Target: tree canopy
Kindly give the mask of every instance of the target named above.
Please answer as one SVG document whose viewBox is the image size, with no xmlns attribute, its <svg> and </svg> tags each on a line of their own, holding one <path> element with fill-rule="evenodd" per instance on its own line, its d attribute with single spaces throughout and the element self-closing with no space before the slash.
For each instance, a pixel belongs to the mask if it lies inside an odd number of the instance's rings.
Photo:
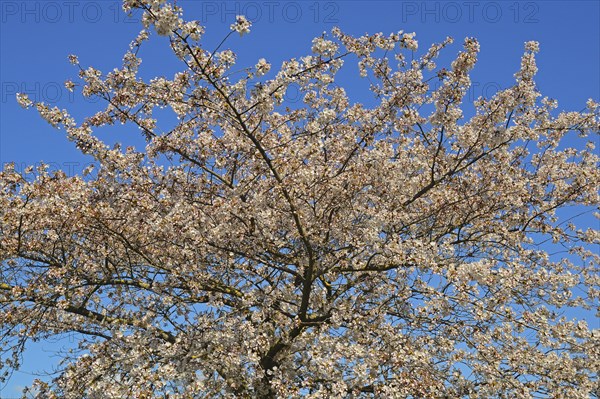
<svg viewBox="0 0 600 399">
<path fill-rule="evenodd" d="M 575 312 L 598 309 L 600 232 L 571 223 L 572 209 L 591 214 L 599 205 L 600 172 L 593 142 L 600 128 L 600 103 L 589 99 L 581 112 L 556 112 L 557 102 L 540 95 L 535 85 L 537 42 L 528 42 L 512 86 L 469 105 L 465 98 L 479 51 L 477 39 L 467 38 L 453 62 L 442 69 L 435 64 L 440 52 L 453 43 L 450 38 L 422 52 L 413 33 L 374 34 L 354 38 L 337 28 L 312 41 L 312 54 L 284 62 L 277 72 L 262 57 L 253 67 L 237 68 L 235 53 L 221 45 L 215 49 L 203 48 L 203 27 L 196 21 L 184 21 L 181 8 L 163 0 L 124 0 L 124 10 L 143 12 L 142 29 L 125 55 L 121 67 L 105 73 L 69 56 L 81 79 L 66 86 L 105 101 L 103 109 L 78 123 L 67 111 L 18 95 L 19 104 L 36 110 L 97 164 L 78 177 L 50 171 L 44 165 L 21 172 L 9 164 L 0 173 L 0 345 L 5 378 L 17 367 L 26 342 L 76 333 L 79 347 L 65 354 L 57 378 L 35 383 L 39 398 L 428 398 L 586 398 L 599 396 L 600 335 Z M 168 37 L 172 52 L 183 68 L 171 78 L 141 79 L 139 50 L 155 34 Z M 345 63 L 358 63 L 360 79 L 370 79 L 374 106 L 353 101 L 335 79 Z M 144 148 L 113 146 L 100 139 L 95 130 L 121 122 L 140 132 L 146 143 Z M 164 107 L 177 117 L 173 129 L 162 130 L 155 114 Z M 250 21 L 238 15 L 229 35 L 250 32 Z M 300 90 L 302 103 L 287 104 L 284 94 L 292 84 Z"/>
</svg>

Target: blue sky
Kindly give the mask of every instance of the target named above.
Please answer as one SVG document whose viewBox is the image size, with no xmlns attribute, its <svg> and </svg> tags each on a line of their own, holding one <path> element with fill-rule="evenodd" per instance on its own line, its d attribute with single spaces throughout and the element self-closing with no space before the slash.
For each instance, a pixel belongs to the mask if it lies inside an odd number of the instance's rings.
<svg viewBox="0 0 600 399">
<path fill-rule="evenodd" d="M 253 65 L 262 56 L 270 61 L 275 69 L 285 59 L 310 53 L 311 39 L 336 26 L 351 34 L 403 31 L 417 33 L 421 51 L 449 35 L 457 41 L 444 53 L 451 59 L 461 48 L 460 43 L 465 36 L 477 36 L 481 46 L 480 60 L 472 76 L 474 84 L 469 98 L 489 95 L 513 82 L 513 74 L 518 70 L 524 41 L 538 40 L 542 49 L 537 58 L 539 70 L 537 81 L 542 94 L 559 100 L 559 109 L 581 110 L 588 98 L 600 99 L 600 2 L 594 1 L 249 1 L 188 1 L 180 1 L 187 19 L 198 19 L 206 25 L 205 48 L 212 48 L 227 34 L 236 14 L 244 14 L 254 22 L 250 34 L 243 37 L 233 36 L 227 45 L 239 54 L 239 65 Z M 67 54 L 77 54 L 82 64 L 93 66 L 105 72 L 119 66 L 121 57 L 141 26 L 121 12 L 119 1 L 27 0 L 0 0 L 0 164 L 15 162 L 18 168 L 44 160 L 53 169 L 61 168 L 69 174 L 81 173 L 87 162 L 64 137 L 62 132 L 54 130 L 33 111 L 20 108 L 15 100 L 15 92 L 26 92 L 33 99 L 69 109 L 76 116 L 83 116 L 98 105 L 70 93 L 63 86 L 64 80 L 76 77 L 77 71 L 67 60 Z M 37 344 L 27 351 L 23 372 L 16 373 L 9 384 L 0 388 L 0 398 L 17 396 L 18 388 L 30 382 L 35 377 L 28 373 L 54 364 L 55 359 L 45 349 L 57 346 Z M 170 75 L 179 67 L 173 57 L 168 58 L 168 40 L 159 37 L 143 54 L 143 76 Z M 112 139 L 123 141 L 114 133 Z"/>
</svg>

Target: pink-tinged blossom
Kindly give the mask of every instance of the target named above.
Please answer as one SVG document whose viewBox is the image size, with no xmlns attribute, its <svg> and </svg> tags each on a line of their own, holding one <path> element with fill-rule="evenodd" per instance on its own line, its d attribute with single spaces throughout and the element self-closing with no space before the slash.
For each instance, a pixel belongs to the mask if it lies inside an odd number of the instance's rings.
<svg viewBox="0 0 600 399">
<path fill-rule="evenodd" d="M 27 94 L 21 93 L 17 93 L 16 97 L 17 101 L 21 107 L 26 108 L 32 107 L 33 103 L 29 98 Z"/>
</svg>

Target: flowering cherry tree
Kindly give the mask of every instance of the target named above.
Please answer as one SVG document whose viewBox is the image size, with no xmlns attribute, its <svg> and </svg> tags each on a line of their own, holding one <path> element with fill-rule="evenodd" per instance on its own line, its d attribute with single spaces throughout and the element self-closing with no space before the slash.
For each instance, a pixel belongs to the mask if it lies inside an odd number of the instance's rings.
<svg viewBox="0 0 600 399">
<path fill-rule="evenodd" d="M 528 42 L 513 86 L 467 105 L 465 99 L 480 45 L 468 37 L 452 64 L 442 69 L 435 64 L 439 53 L 453 42 L 450 38 L 421 52 L 413 33 L 352 37 L 337 29 L 313 40 L 312 55 L 284 62 L 277 72 L 266 59 L 235 73 L 236 55 L 223 44 L 209 51 L 202 46 L 203 27 L 196 21 L 185 21 L 180 7 L 162 0 L 125 0 L 124 10 L 143 12 L 143 28 L 124 56 L 122 67 L 107 73 L 80 64 L 76 56 L 70 56 L 82 82 L 67 82 L 67 87 L 104 100 L 106 107 L 78 123 L 65 111 L 18 96 L 21 106 L 34 108 L 98 165 L 78 177 L 50 171 L 44 165 L 23 172 L 8 164 L 0 174 L 0 329 L 5 377 L 18 367 L 26 342 L 76 333 L 79 346 L 65 353 L 55 379 L 35 382 L 39 398 L 534 398 L 586 398 L 599 396 L 600 335 L 580 317 L 599 306 L 599 230 L 581 228 L 571 221 L 574 209 L 590 216 L 599 203 L 600 172 L 592 141 L 598 133 L 600 104 L 590 99 L 582 112 L 555 112 L 556 101 L 540 97 L 535 84 L 537 42 Z M 144 81 L 139 75 L 138 51 L 154 32 L 168 37 L 174 56 L 181 61 L 182 71 L 171 77 Z M 375 105 L 369 106 L 351 100 L 335 78 L 344 63 L 357 63 L 360 76 L 370 80 Z M 120 122 L 130 125 L 146 139 L 146 148 L 112 146 L 98 138 L 94 130 Z M 178 119 L 170 130 L 161 129 L 155 115 L 160 108 L 170 108 Z M 239 15 L 228 33 L 244 35 L 252 29 L 247 19 Z M 291 84 L 299 88 L 303 103 L 286 104 L 284 95 Z"/>
</svg>

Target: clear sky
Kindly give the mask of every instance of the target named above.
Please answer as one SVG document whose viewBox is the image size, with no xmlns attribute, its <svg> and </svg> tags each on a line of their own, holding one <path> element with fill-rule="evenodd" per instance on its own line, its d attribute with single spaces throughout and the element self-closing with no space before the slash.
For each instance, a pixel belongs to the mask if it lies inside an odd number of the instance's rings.
<svg viewBox="0 0 600 399">
<path fill-rule="evenodd" d="M 235 35 L 227 45 L 239 54 L 239 66 L 254 65 L 259 58 L 266 58 L 276 70 L 284 59 L 309 54 L 312 38 L 336 26 L 351 34 L 404 32 L 416 32 L 422 52 L 433 42 L 440 42 L 447 36 L 455 37 L 455 44 L 445 50 L 446 60 L 456 55 L 465 36 L 473 36 L 479 39 L 481 47 L 480 59 L 472 77 L 474 84 L 468 99 L 487 96 L 513 83 L 513 74 L 518 70 L 524 41 L 535 40 L 541 43 L 541 51 L 537 56 L 539 70 L 537 81 L 542 94 L 559 100 L 559 110 L 582 110 L 588 98 L 600 99 L 600 1 L 541 0 L 537 1 L 293 1 L 180 1 L 186 18 L 200 20 L 206 26 L 205 47 L 211 49 L 226 35 L 237 14 L 245 14 L 253 23 L 250 34 L 241 38 Z M 120 66 L 121 57 L 140 27 L 136 17 L 129 20 L 121 10 L 119 1 L 35 0 L 0 0 L 0 164 L 14 161 L 19 169 L 42 160 L 55 169 L 61 168 L 69 174 L 81 173 L 87 162 L 64 137 L 63 132 L 54 130 L 33 111 L 20 109 L 15 99 L 16 92 L 26 92 L 32 99 L 69 109 L 75 117 L 83 116 L 98 105 L 68 92 L 63 85 L 65 80 L 76 77 L 77 71 L 67 60 L 67 54 L 77 54 L 83 66 L 91 65 L 105 72 Z M 0 388 L 0 398 L 17 397 L 21 387 L 35 378 L 31 373 L 48 367 L 57 360 L 47 351 L 60 345 L 33 344 L 26 354 L 23 372 L 16 373 L 7 385 Z M 161 75 L 170 76 L 179 67 L 173 56 L 169 58 L 167 38 L 159 38 L 144 51 L 142 72 L 145 77 Z M 114 133 L 112 140 L 124 141 Z M 295 100 L 291 92 L 287 100 Z"/>
</svg>

